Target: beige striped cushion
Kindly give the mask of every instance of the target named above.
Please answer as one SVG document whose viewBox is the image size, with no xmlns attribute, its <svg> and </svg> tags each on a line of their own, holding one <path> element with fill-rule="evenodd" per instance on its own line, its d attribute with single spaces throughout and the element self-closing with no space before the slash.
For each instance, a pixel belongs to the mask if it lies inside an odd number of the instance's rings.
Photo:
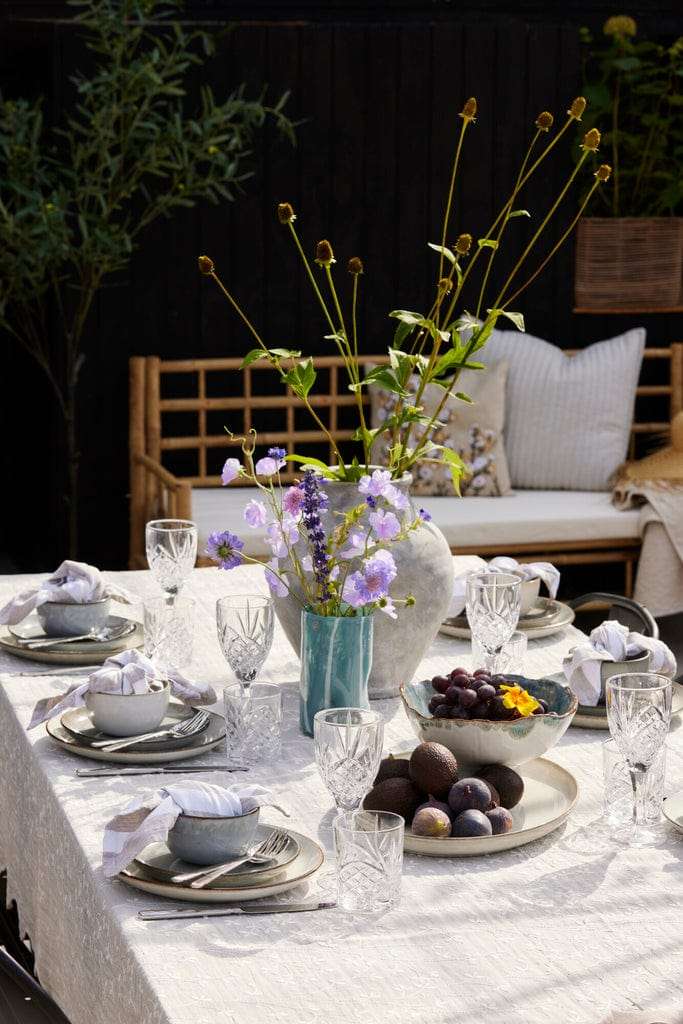
<svg viewBox="0 0 683 1024">
<path fill-rule="evenodd" d="M 505 360 L 508 364 L 505 425 L 505 448 L 513 487 L 603 491 L 608 489 L 611 476 L 626 457 L 646 332 L 639 327 L 614 338 L 593 344 L 570 358 L 555 346 L 538 338 L 515 331 L 494 331 L 486 346 L 476 357 L 490 366 Z"/>
</svg>

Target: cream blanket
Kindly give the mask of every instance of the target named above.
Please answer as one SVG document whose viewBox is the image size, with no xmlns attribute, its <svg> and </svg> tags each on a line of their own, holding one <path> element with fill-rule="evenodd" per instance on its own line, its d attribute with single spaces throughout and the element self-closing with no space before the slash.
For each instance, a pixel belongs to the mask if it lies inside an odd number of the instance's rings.
<svg viewBox="0 0 683 1024">
<path fill-rule="evenodd" d="M 643 541 L 634 590 L 634 598 L 656 616 L 663 616 L 683 611 L 683 486 L 668 485 L 662 482 L 638 482 L 622 479 L 614 487 L 613 502 L 617 508 L 624 509 L 641 507 L 640 530 Z"/>
</svg>

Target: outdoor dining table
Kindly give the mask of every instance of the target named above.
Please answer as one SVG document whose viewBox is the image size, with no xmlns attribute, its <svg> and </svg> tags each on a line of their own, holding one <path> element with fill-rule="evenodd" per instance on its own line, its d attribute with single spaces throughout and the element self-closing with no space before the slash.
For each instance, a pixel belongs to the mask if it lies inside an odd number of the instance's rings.
<svg viewBox="0 0 683 1024">
<path fill-rule="evenodd" d="M 397 909 L 376 920 L 347 917 L 337 909 L 301 914 L 144 922 L 137 911 L 165 903 L 102 876 L 101 847 L 104 824 L 137 794 L 155 791 L 163 781 L 155 776 L 78 778 L 75 769 L 91 763 L 63 752 L 41 728 L 25 731 L 36 700 L 62 691 L 73 681 L 52 668 L 0 654 L 0 864 L 8 869 L 8 897 L 17 901 L 22 929 L 31 938 L 39 978 L 74 1024 L 495 1024 L 593 1024 L 604 1021 L 683 1021 L 682 897 L 683 893 L 683 837 L 670 833 L 662 845 L 640 851 L 611 842 L 602 826 L 602 731 L 571 728 L 548 756 L 575 774 L 580 798 L 566 825 L 540 841 L 496 855 L 452 859 L 405 855 L 401 902 Z M 298 658 L 277 626 L 274 644 L 260 678 L 281 683 L 286 701 L 281 760 L 239 777 L 268 785 L 293 815 L 287 825 L 320 841 L 329 856 L 320 876 L 295 897 L 309 899 L 333 891 L 332 803 L 316 769 L 312 741 L 299 733 L 297 702 Z M 220 688 L 232 680 L 216 638 L 215 601 L 224 595 L 267 590 L 260 568 L 243 566 L 231 571 L 195 569 L 184 591 L 197 602 L 196 654 L 187 672 Z M 529 643 L 527 676 L 558 673 L 564 656 L 583 634 L 569 626 L 559 634 Z M 469 643 L 438 635 L 418 671 L 421 678 L 470 662 Z M 409 751 L 416 743 L 399 698 L 374 703 L 385 719 L 385 751 Z M 150 572 L 105 573 L 141 600 L 159 595 Z M 668 752 L 668 791 L 683 788 L 683 740 L 672 730 Z M 40 576 L 4 576 L 0 581 L 0 601 L 40 580 Z M 455 558 L 458 573 L 478 560 Z M 207 781 L 233 781 L 236 777 L 213 773 Z M 220 747 L 206 758 L 218 762 L 226 756 Z"/>
</svg>

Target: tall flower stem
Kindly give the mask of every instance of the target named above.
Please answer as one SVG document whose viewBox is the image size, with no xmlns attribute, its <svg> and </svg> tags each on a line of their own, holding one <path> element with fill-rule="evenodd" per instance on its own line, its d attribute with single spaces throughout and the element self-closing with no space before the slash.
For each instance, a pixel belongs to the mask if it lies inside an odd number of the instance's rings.
<svg viewBox="0 0 683 1024">
<path fill-rule="evenodd" d="M 356 311 L 355 307 L 357 288 L 357 276 L 354 280 L 353 323 L 354 350 L 352 351 L 331 269 L 330 265 L 325 265 L 325 270 L 328 283 L 337 315 L 339 319 L 339 329 L 338 333 L 341 337 L 347 353 L 345 359 L 347 367 L 347 371 L 352 383 L 357 386 L 354 389 L 363 439 L 363 445 L 364 459 L 367 467 L 369 461 L 369 451 L 366 438 L 367 430 L 361 388 L 357 385 L 361 384 L 358 363 L 356 324 Z"/>
<path fill-rule="evenodd" d="M 319 303 L 323 313 L 332 333 L 336 333 L 335 326 L 327 306 L 319 288 L 309 261 L 304 251 L 296 230 L 291 220 L 287 222 L 291 233 Z"/>
<path fill-rule="evenodd" d="M 446 240 L 451 214 L 452 204 L 456 179 L 464 137 L 468 126 L 471 122 L 470 118 L 464 117 L 461 125 L 452 167 L 449 190 L 444 215 L 441 238 L 441 244 L 442 250 L 446 245 Z M 442 280 L 443 272 L 444 255 L 441 251 L 440 255 L 438 280 Z"/>
<path fill-rule="evenodd" d="M 611 143 L 613 175 L 613 216 L 618 217 L 619 215 L 620 198 L 619 189 L 619 151 L 618 144 L 619 122 L 619 114 L 621 83 L 621 76 L 618 71 L 616 78 L 614 90 L 612 109 L 612 134 Z"/>
</svg>

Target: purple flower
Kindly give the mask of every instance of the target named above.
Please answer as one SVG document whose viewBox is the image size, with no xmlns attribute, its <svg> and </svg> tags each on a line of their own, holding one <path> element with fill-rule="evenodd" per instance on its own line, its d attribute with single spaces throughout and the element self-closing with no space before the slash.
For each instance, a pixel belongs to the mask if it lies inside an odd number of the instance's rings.
<svg viewBox="0 0 683 1024">
<path fill-rule="evenodd" d="M 244 548 L 244 543 L 240 538 L 228 531 L 215 532 L 210 535 L 207 542 L 206 554 L 223 569 L 227 570 L 237 567 L 242 561 L 239 552 Z"/>
<path fill-rule="evenodd" d="M 277 596 L 282 597 L 287 595 L 288 590 L 281 577 L 278 573 L 279 564 L 276 558 L 272 558 L 264 569 L 267 583 L 273 596 Z"/>
<path fill-rule="evenodd" d="M 369 521 L 373 528 L 378 539 L 382 541 L 390 541 L 396 538 L 401 530 L 401 526 L 397 518 L 393 512 L 387 512 L 379 510 L 369 514 Z"/>
<path fill-rule="evenodd" d="M 385 492 L 383 496 L 387 502 L 395 508 L 400 511 L 407 509 L 409 505 L 409 501 L 406 495 L 393 485 L 389 485 L 385 490 Z"/>
<path fill-rule="evenodd" d="M 378 469 L 373 471 L 372 476 L 366 475 L 362 476 L 360 480 L 358 490 L 361 495 L 374 498 L 383 497 L 388 486 L 391 486 L 391 473 L 387 470 Z"/>
<path fill-rule="evenodd" d="M 268 476 L 272 476 L 286 465 L 285 457 L 286 453 L 285 449 L 275 447 L 268 449 L 267 456 L 260 459 L 255 466 L 255 471 L 257 475 Z"/>
<path fill-rule="evenodd" d="M 346 560 L 361 556 L 364 553 L 367 537 L 365 533 L 357 529 L 352 529 L 347 539 L 347 547 L 339 551 L 337 557 Z"/>
<path fill-rule="evenodd" d="M 282 501 L 283 510 L 292 517 L 296 517 L 300 513 L 304 499 L 304 495 L 301 489 L 297 486 L 291 486 L 285 492 Z"/>
<path fill-rule="evenodd" d="M 244 518 L 246 522 L 250 527 L 255 528 L 261 527 L 265 525 L 267 518 L 267 511 L 265 505 L 261 502 L 254 499 L 249 501 L 244 510 Z"/>
<path fill-rule="evenodd" d="M 285 449 L 280 447 L 271 447 L 268 451 L 267 455 L 284 465 L 287 453 Z"/>
<path fill-rule="evenodd" d="M 302 520 L 307 533 L 311 552 L 313 572 L 317 583 L 320 600 L 324 602 L 330 599 L 331 595 L 329 588 L 330 574 L 329 560 L 326 548 L 326 539 L 320 515 L 328 510 L 328 497 L 320 488 L 318 478 L 312 470 L 308 469 L 304 473 L 303 477 L 298 486 L 303 495 L 302 510 Z"/>
<path fill-rule="evenodd" d="M 391 597 L 387 597 L 379 601 L 379 609 L 393 619 L 397 619 L 398 615 L 395 606 Z"/>
<path fill-rule="evenodd" d="M 432 521 L 432 517 L 430 513 L 426 509 L 420 508 L 418 512 L 419 517 L 424 523 Z"/>
<path fill-rule="evenodd" d="M 392 556 L 388 551 L 380 550 L 367 559 L 361 570 L 354 573 L 347 577 L 342 596 L 347 603 L 354 607 L 359 607 L 388 597 L 388 591 L 391 583 L 397 575 L 396 565 Z"/>
<path fill-rule="evenodd" d="M 224 464 L 221 474 L 221 482 L 223 486 L 226 486 L 240 474 L 242 468 L 238 459 L 234 458 L 228 458 Z"/>
<path fill-rule="evenodd" d="M 274 555 L 279 558 L 283 558 L 287 556 L 290 547 L 298 541 L 299 537 L 299 531 L 295 522 L 289 518 L 284 518 L 281 525 L 279 522 L 274 522 L 269 525 L 266 530 L 267 540 Z"/>
</svg>

